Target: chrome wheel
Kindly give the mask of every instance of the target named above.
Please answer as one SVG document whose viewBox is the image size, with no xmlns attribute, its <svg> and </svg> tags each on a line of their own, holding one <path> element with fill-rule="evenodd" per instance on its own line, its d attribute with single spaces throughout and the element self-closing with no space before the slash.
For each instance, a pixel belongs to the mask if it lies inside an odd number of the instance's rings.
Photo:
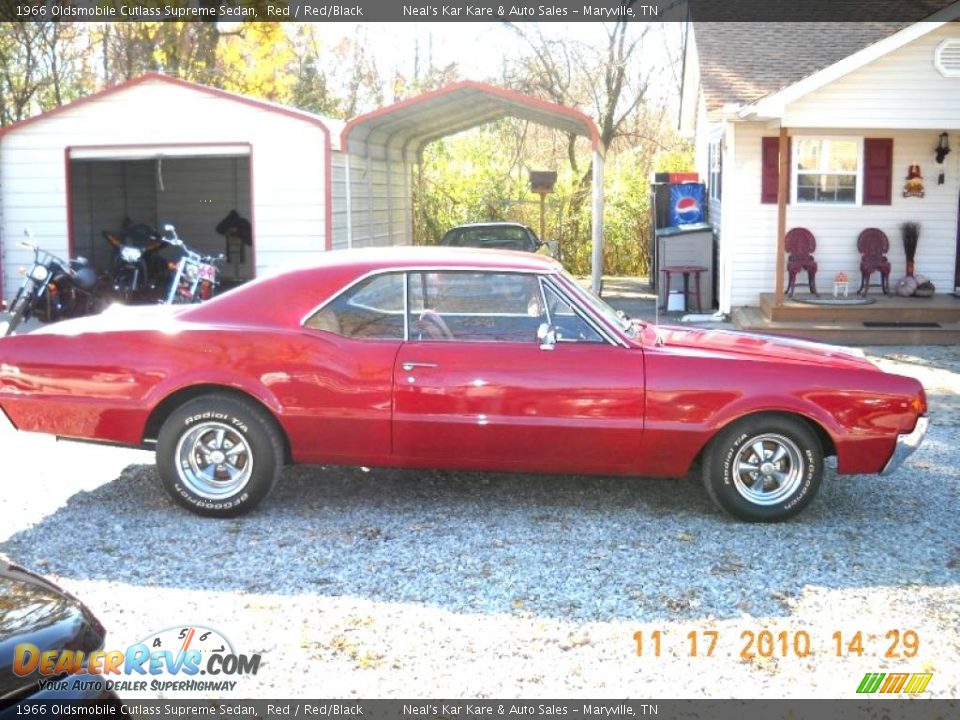
<svg viewBox="0 0 960 720">
<path fill-rule="evenodd" d="M 250 480 L 253 468 L 253 457 L 249 442 L 231 426 L 221 422 L 210 421 L 202 423 L 192 428 L 181 436 L 176 447 L 177 471 L 180 479 L 190 491 L 204 498 L 215 500 L 233 496 L 245 487 Z"/>
<path fill-rule="evenodd" d="M 731 470 L 736 491 L 750 503 L 765 506 L 774 505 L 790 497 L 802 484 L 804 477 L 803 456 L 796 442 L 782 434 L 766 433 L 754 437 L 742 445 L 732 461 Z"/>
</svg>

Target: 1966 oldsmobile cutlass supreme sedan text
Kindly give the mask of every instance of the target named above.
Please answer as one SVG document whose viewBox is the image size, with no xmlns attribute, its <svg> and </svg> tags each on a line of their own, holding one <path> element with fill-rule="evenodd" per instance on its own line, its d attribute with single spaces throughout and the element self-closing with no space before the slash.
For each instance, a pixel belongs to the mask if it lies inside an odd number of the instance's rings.
<svg viewBox="0 0 960 720">
<path fill-rule="evenodd" d="M 823 476 L 824 456 L 836 456 L 838 474 L 893 472 L 922 440 L 927 423 L 925 393 L 916 380 L 882 372 L 854 350 L 735 333 L 662 327 L 628 320 L 577 284 L 554 260 L 529 254 L 445 248 L 394 248 L 328 253 L 317 265 L 264 277 L 198 306 L 125 308 L 0 340 L 0 407 L 16 428 L 76 439 L 155 448 L 161 481 L 177 503 L 203 515 L 232 516 L 251 510 L 268 494 L 285 462 L 663 477 L 681 477 L 699 463 L 707 493 L 726 512 L 748 521 L 779 521 L 795 515 L 813 499 Z"/>
</svg>

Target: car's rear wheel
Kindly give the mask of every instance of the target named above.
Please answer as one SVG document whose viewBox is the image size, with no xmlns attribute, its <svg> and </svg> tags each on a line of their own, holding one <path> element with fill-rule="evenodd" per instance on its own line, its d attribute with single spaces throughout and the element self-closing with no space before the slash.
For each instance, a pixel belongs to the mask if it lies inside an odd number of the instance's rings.
<svg viewBox="0 0 960 720">
<path fill-rule="evenodd" d="M 704 484 L 708 494 L 719 507 L 739 519 L 754 522 L 778 522 L 794 516 L 809 504 L 819 489 L 823 473 L 823 450 L 818 438 L 806 422 L 798 418 L 781 415 L 763 415 L 744 419 L 723 430 L 712 440 L 705 453 L 702 471 Z"/>
<path fill-rule="evenodd" d="M 159 434 L 156 453 L 158 470 L 165 489 L 175 501 L 197 514 L 218 517 L 233 517 L 250 511 L 270 492 L 280 472 L 284 457 L 282 436 L 272 417 L 254 403 L 230 395 L 210 394 L 189 401 L 173 412 L 164 423 Z"/>
</svg>

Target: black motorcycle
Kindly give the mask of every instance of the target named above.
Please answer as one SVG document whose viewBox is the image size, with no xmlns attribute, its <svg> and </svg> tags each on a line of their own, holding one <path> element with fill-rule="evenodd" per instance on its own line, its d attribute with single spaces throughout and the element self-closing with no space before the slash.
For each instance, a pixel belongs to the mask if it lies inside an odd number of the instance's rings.
<svg viewBox="0 0 960 720">
<path fill-rule="evenodd" d="M 97 291 L 98 278 L 96 273 L 82 257 L 65 261 L 57 256 L 41 249 L 32 239 L 29 232 L 24 232 L 28 237 L 19 244 L 34 251 L 34 260 L 31 267 L 23 270 L 24 278 L 20 288 L 9 306 L 9 318 L 4 329 L 0 323 L 0 332 L 4 336 L 12 334 L 20 324 L 33 317 L 44 323 L 91 314 L 102 310 L 106 304 Z"/>
<path fill-rule="evenodd" d="M 142 224 L 132 224 L 126 223 L 123 232 L 102 231 L 102 235 L 115 250 L 111 271 L 111 294 L 114 300 L 125 304 L 157 302 L 163 298 L 169 272 L 167 262 L 158 252 L 168 244 L 152 227 Z"/>
</svg>

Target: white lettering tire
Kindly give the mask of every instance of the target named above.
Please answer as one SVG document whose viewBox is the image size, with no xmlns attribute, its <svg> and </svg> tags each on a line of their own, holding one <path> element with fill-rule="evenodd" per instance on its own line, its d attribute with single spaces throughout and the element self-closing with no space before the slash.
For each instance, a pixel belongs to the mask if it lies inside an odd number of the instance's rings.
<svg viewBox="0 0 960 720">
<path fill-rule="evenodd" d="M 177 503 L 200 515 L 216 517 L 234 517 L 250 511 L 265 498 L 274 485 L 283 465 L 284 447 L 281 433 L 272 417 L 255 403 L 225 394 L 209 394 L 190 400 L 173 412 L 164 423 L 160 431 L 156 451 L 157 466 L 163 486 Z"/>
<path fill-rule="evenodd" d="M 823 473 L 823 449 L 815 432 L 801 419 L 784 415 L 766 414 L 742 419 L 723 430 L 708 444 L 703 461 L 703 482 L 708 494 L 717 506 L 738 519 L 753 522 L 779 522 L 795 516 L 811 502 L 820 487 Z"/>
</svg>

